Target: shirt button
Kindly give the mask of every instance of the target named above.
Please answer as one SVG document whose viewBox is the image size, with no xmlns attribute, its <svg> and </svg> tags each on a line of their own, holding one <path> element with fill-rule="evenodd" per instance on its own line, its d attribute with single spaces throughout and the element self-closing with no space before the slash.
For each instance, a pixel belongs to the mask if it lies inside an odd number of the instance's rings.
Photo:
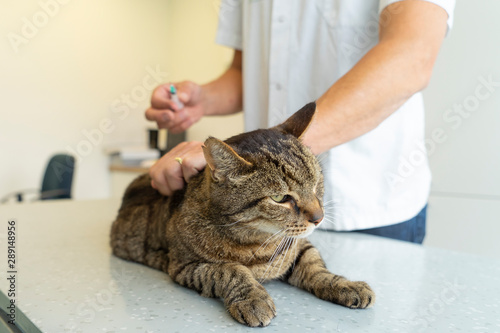
<svg viewBox="0 0 500 333">
<path fill-rule="evenodd" d="M 281 16 L 278 18 L 278 22 L 282 23 L 285 22 L 286 18 L 285 16 Z"/>
<path fill-rule="evenodd" d="M 277 83 L 275 86 L 276 90 L 280 91 L 282 88 L 281 84 Z"/>
</svg>

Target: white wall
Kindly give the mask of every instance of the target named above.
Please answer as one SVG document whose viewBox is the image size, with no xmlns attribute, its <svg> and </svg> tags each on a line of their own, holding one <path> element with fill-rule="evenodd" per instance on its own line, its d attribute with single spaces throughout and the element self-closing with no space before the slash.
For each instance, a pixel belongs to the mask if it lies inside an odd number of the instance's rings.
<svg viewBox="0 0 500 333">
<path fill-rule="evenodd" d="M 109 197 L 108 159 L 103 150 L 105 146 L 145 143 L 145 128 L 156 126 L 144 120 L 143 113 L 149 102 L 151 89 L 159 83 L 188 78 L 205 81 L 217 76 L 228 63 L 231 55 L 229 50 L 214 45 L 218 1 L 182 0 L 114 0 L 100 1 L 42 0 L 16 1 L 0 0 L 0 107 L 0 150 L 2 158 L 0 165 L 0 197 L 11 191 L 27 188 L 39 188 L 47 159 L 54 153 L 71 151 L 79 158 L 73 195 L 77 199 L 100 198 Z M 212 128 L 213 135 L 226 136 L 232 134 L 227 128 L 241 131 L 241 118 L 236 117 L 229 125 L 216 120 L 208 120 L 192 129 L 190 138 L 201 140 L 206 136 L 206 128 Z"/>
<path fill-rule="evenodd" d="M 69 1 L 65 4 L 50 0 L 17 2 L 2 0 L 0 14 L 0 60 L 1 66 L 0 89 L 2 96 L 0 129 L 2 158 L 3 162 L 0 167 L 0 196 L 12 190 L 39 187 L 46 161 L 53 153 L 75 150 L 80 157 L 75 180 L 74 198 L 107 198 L 109 191 L 108 158 L 103 154 L 102 145 L 105 133 L 99 129 L 100 123 L 106 118 L 116 99 L 120 99 L 122 94 L 130 94 L 133 88 L 141 84 L 144 77 L 148 74 L 146 68 L 166 67 L 168 53 L 165 41 L 168 35 L 166 21 L 167 3 L 161 0 L 139 1 L 130 0 L 88 1 Z M 124 122 L 135 113 L 141 113 L 149 98 L 145 95 L 143 100 L 138 100 L 137 107 L 128 107 Z M 14 33 L 26 38 L 23 44 L 12 44 L 8 39 Z M 53 13 L 51 17 L 39 3 L 51 4 L 48 11 Z M 41 26 L 33 31 L 23 27 L 32 24 Z M 85 131 L 91 133 L 92 141 L 84 135 Z M 121 124 L 116 123 L 109 125 L 115 129 Z M 111 131 L 106 125 L 105 132 Z"/>
<path fill-rule="evenodd" d="M 169 54 L 171 74 L 174 81 L 191 80 L 198 83 L 205 83 L 214 79 L 224 72 L 231 63 L 234 50 L 215 44 L 215 39 L 220 1 L 192 0 L 173 0 L 169 8 L 171 13 L 170 20 L 171 28 L 175 33 L 169 36 L 169 45 L 173 46 Z M 221 117 L 210 117 L 204 118 L 188 130 L 187 140 L 194 140 L 203 141 L 210 135 L 223 139 L 240 133 L 244 130 L 242 113 L 234 115 Z"/>
<path fill-rule="evenodd" d="M 431 83 L 424 93 L 427 113 L 427 137 L 431 140 L 433 131 L 440 131 L 444 134 L 442 139 L 434 142 L 434 148 L 429 151 L 433 178 L 432 191 L 430 200 L 427 245 L 435 246 L 500 257 L 500 244 L 495 237 L 500 234 L 500 50 L 499 38 L 500 22 L 497 17 L 500 12 L 500 2 L 493 0 L 457 1 L 454 27 L 445 41 L 436 65 Z M 493 85 L 483 83 L 490 80 L 495 81 Z"/>
</svg>

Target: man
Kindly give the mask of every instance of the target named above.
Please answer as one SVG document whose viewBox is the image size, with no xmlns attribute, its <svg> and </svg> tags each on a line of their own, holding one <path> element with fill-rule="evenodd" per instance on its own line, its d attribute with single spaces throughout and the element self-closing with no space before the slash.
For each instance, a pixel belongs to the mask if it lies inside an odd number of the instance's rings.
<svg viewBox="0 0 500 333">
<path fill-rule="evenodd" d="M 245 110 L 246 131 L 276 125 L 308 102 L 316 100 L 317 106 L 315 118 L 302 140 L 316 154 L 324 153 L 322 160 L 325 178 L 327 216 L 331 208 L 335 214 L 332 229 L 342 231 L 355 230 L 418 243 L 422 243 L 425 233 L 425 214 L 431 178 L 426 155 L 422 153 L 424 138 L 424 112 L 421 91 L 428 83 L 441 44 L 453 21 L 454 0 L 253 0 L 223 1 L 220 12 L 217 42 L 235 49 L 232 65 L 220 78 L 203 86 L 190 82 L 178 82 L 179 97 L 186 107 L 179 109 L 170 99 L 167 85 L 160 86 L 153 92 L 151 108 L 146 111 L 146 117 L 173 132 L 182 132 L 205 115 L 223 115 Z M 152 186 L 168 196 L 206 166 L 199 142 L 187 142 L 176 147 L 151 168 Z M 402 162 L 411 163 L 411 172 L 402 172 Z"/>
</svg>

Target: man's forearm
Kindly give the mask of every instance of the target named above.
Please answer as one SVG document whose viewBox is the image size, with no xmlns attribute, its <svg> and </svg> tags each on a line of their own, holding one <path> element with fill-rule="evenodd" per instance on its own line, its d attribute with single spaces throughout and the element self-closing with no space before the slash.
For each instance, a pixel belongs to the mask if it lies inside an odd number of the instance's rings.
<svg viewBox="0 0 500 333">
<path fill-rule="evenodd" d="M 304 143 L 312 148 L 314 152 L 318 154 L 336 146 L 342 144 L 362 135 L 375 128 L 405 102 L 411 95 L 420 90 L 426 85 L 421 73 L 412 73 L 413 69 L 406 66 L 398 66 L 400 62 L 409 61 L 404 54 L 396 55 L 383 45 L 379 45 L 372 49 L 353 69 L 340 79 L 323 95 L 317 100 L 317 113 L 313 122 L 304 137 Z"/>
<path fill-rule="evenodd" d="M 223 115 L 235 113 L 242 110 L 242 82 L 241 51 L 236 51 L 230 68 L 217 79 L 202 86 L 203 101 L 205 108 L 205 115 Z"/>
<path fill-rule="evenodd" d="M 432 30 L 422 37 L 420 31 L 412 31 L 412 26 L 408 27 L 407 21 L 412 19 L 422 19 L 418 15 L 421 11 L 426 17 L 422 18 L 423 22 L 430 14 L 421 10 L 413 10 L 410 6 L 426 7 L 421 1 L 405 2 L 407 11 L 403 11 L 401 18 L 393 18 L 394 25 L 391 30 L 387 29 L 381 31 L 381 42 L 369 51 L 356 65 L 325 92 L 317 101 L 317 111 L 314 119 L 304 136 L 303 141 L 308 146 L 317 154 L 356 138 L 375 128 L 395 111 L 415 93 L 421 90 L 426 86 L 431 75 L 433 65 L 446 30 L 446 14 L 438 10 L 435 14 L 436 18 L 432 17 L 428 20 L 436 23 L 434 27 L 426 27 Z M 402 29 L 406 25 L 406 30 Z"/>
</svg>

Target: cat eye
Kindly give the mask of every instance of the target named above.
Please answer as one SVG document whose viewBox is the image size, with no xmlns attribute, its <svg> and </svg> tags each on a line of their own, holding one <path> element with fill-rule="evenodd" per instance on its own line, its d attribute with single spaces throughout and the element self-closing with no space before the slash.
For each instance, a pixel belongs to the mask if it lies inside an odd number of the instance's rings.
<svg viewBox="0 0 500 333">
<path fill-rule="evenodd" d="M 274 196 L 270 196 L 270 198 L 274 201 L 278 203 L 283 203 L 290 200 L 292 198 L 288 195 L 276 195 Z"/>
</svg>

